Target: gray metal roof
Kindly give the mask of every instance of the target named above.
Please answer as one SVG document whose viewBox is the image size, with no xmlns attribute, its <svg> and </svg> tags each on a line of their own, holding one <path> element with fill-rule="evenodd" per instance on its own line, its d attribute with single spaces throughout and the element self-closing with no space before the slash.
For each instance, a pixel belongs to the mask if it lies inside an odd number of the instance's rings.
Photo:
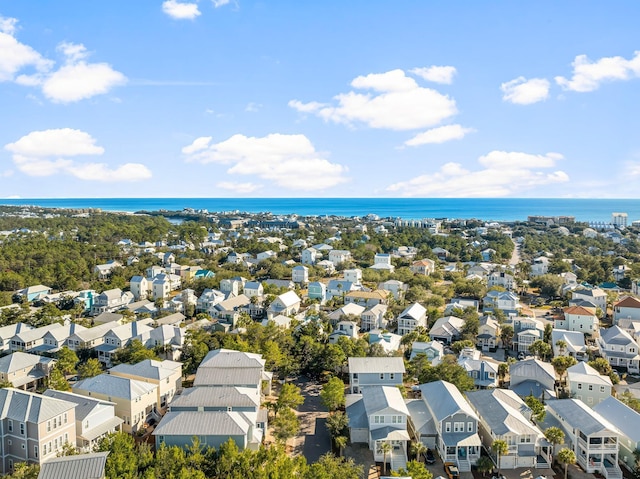
<svg viewBox="0 0 640 479">
<path fill-rule="evenodd" d="M 625 331 L 616 325 L 609 328 L 600 328 L 600 334 L 602 342 L 606 344 L 622 345 L 633 344 L 634 342 L 633 338 Z M 609 352 L 607 350 L 607 355 Z"/>
<path fill-rule="evenodd" d="M 155 392 L 158 386 L 154 384 L 147 383 L 133 379 L 125 378 L 107 374 L 102 374 L 97 376 L 79 381 L 73 388 L 73 392 L 87 391 L 106 395 L 111 397 L 129 399 L 134 399 L 150 392 Z"/>
<path fill-rule="evenodd" d="M 387 409 L 391 409 L 409 416 L 409 412 L 399 389 L 394 386 L 369 386 L 362 389 L 364 405 L 368 416 Z"/>
<path fill-rule="evenodd" d="M 250 428 L 250 425 L 245 415 L 238 412 L 218 411 L 203 412 L 187 411 L 180 411 L 176 412 L 168 412 L 162 419 L 152 434 L 155 436 L 192 436 L 196 435 L 223 436 L 235 436 L 246 435 Z"/>
<path fill-rule="evenodd" d="M 198 368 L 264 368 L 265 361 L 260 354 L 250 353 L 226 349 L 219 349 L 208 352 Z"/>
<path fill-rule="evenodd" d="M 0 389 L 0 396 L 1 418 L 8 418 L 24 422 L 41 423 L 75 408 L 75 404 L 67 401 L 47 397 L 37 394 L 11 388 Z"/>
<path fill-rule="evenodd" d="M 572 399 L 556 399 L 547 401 L 547 407 L 558 416 L 564 419 L 566 425 L 579 430 L 587 436 L 604 430 L 608 430 L 614 433 L 619 433 L 617 428 L 598 413 L 591 409 L 580 400 Z"/>
<path fill-rule="evenodd" d="M 422 399 L 407 399 L 405 402 L 410 413 L 411 419 L 417 432 L 422 436 L 437 436 L 437 428 L 430 411 Z"/>
<path fill-rule="evenodd" d="M 405 373 L 404 361 L 402 357 L 348 357 L 349 373 Z"/>
<path fill-rule="evenodd" d="M 106 460 L 109 452 L 98 452 L 71 456 L 66 456 L 53 458 L 46 461 L 41 464 L 38 479 L 100 479 L 105 477 L 105 470 Z"/>
<path fill-rule="evenodd" d="M 82 421 L 86 417 L 95 410 L 95 408 L 101 405 L 106 405 L 115 407 L 115 403 L 99 399 L 89 397 L 69 392 L 48 389 L 43 394 L 43 396 L 59 399 L 74 403 L 76 404 L 75 411 L 76 420 Z"/>
<path fill-rule="evenodd" d="M 346 406 L 346 412 L 349 422 L 349 427 L 356 429 L 364 429 L 369 427 L 368 419 L 361 394 L 350 394 L 345 396 Z"/>
<path fill-rule="evenodd" d="M 105 333 L 121 325 L 115 321 L 111 321 L 83 330 L 75 332 L 72 336 L 84 342 L 90 341 L 99 338 L 103 337 Z M 121 318 L 121 315 L 116 315 Z"/>
<path fill-rule="evenodd" d="M 223 368 L 198 368 L 193 385 L 196 386 L 236 386 L 259 385 L 262 379 L 262 370 L 255 368 L 233 368 L 229 369 Z"/>
<path fill-rule="evenodd" d="M 160 381 L 159 380 L 167 378 L 174 374 L 179 369 L 181 373 L 182 363 L 167 360 L 161 361 L 147 359 L 135 364 L 129 364 L 123 363 L 110 368 L 109 373 L 121 373 Z"/>
<path fill-rule="evenodd" d="M 612 383 L 610 377 L 605 375 L 602 375 L 596 370 L 585 362 L 579 362 L 566 370 L 567 382 L 580 382 L 611 387 Z"/>
<path fill-rule="evenodd" d="M 531 412 L 524 402 L 512 391 L 500 389 L 493 389 L 489 390 L 480 390 L 467 393 L 467 399 L 493 433 L 498 436 L 510 433 L 518 435 L 525 435 L 542 436 L 542 433 L 535 427 L 531 423 L 528 419 Z"/>
<path fill-rule="evenodd" d="M 23 369 L 28 369 L 32 368 L 42 360 L 45 359 L 38 355 L 31 354 L 20 352 L 15 352 L 11 354 L 0 358 L 0 372 L 7 374 Z M 49 358 L 46 358 L 49 361 L 55 361 Z"/>
<path fill-rule="evenodd" d="M 460 391 L 452 384 L 445 381 L 436 381 L 420 385 L 423 399 L 430 409 L 436 421 L 440 422 L 451 415 L 462 412 L 477 420 L 477 416 Z"/>
<path fill-rule="evenodd" d="M 205 407 L 260 407 L 260 391 L 255 388 L 231 387 L 217 387 L 213 388 L 199 387 L 183 389 L 182 394 L 174 397 L 169 406 L 173 412 L 182 408 Z"/>
<path fill-rule="evenodd" d="M 610 396 L 592 408 L 598 413 L 616 427 L 628 438 L 635 444 L 630 448 L 635 450 L 635 446 L 640 440 L 640 414 L 612 396 Z"/>
</svg>

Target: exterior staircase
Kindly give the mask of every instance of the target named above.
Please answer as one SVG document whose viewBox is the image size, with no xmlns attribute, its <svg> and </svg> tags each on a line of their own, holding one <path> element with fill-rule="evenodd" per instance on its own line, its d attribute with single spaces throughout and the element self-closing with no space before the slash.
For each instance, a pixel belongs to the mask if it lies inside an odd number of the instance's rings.
<svg viewBox="0 0 640 479">
<path fill-rule="evenodd" d="M 396 471 L 402 468 L 406 470 L 407 464 L 407 459 L 405 451 L 402 449 L 393 449 L 390 455 L 390 460 L 391 470 Z"/>
<path fill-rule="evenodd" d="M 616 466 L 605 467 L 603 470 L 604 476 L 608 479 L 622 479 L 622 472 L 620 468 L 616 465 Z"/>
<path fill-rule="evenodd" d="M 471 470 L 471 464 L 469 460 L 465 459 L 458 459 L 457 462 L 458 468 L 460 472 L 470 472 Z"/>
</svg>

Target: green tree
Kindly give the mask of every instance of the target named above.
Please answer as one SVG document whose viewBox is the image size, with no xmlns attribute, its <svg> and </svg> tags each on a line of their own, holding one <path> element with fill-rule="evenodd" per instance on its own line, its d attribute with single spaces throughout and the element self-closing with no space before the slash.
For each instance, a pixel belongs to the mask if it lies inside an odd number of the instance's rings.
<svg viewBox="0 0 640 479">
<path fill-rule="evenodd" d="M 493 461 L 492 460 L 489 456 L 481 456 L 478 460 L 476 464 L 476 467 L 478 471 L 479 472 L 484 476 L 493 469 L 494 465 Z"/>
<path fill-rule="evenodd" d="M 6 476 L 2 476 L 6 479 L 37 479 L 39 475 L 40 468 L 40 464 L 30 464 L 23 462 L 19 462 L 14 465 L 14 469 L 12 473 Z"/>
<path fill-rule="evenodd" d="M 158 358 L 154 351 L 145 347 L 143 343 L 138 339 L 134 339 L 127 344 L 126 346 L 115 353 L 112 360 L 114 364 L 126 363 L 131 364 L 135 364 L 144 360 L 149 359 L 157 360 Z"/>
<path fill-rule="evenodd" d="M 439 365 L 433 366 L 427 361 L 423 363 L 420 371 L 415 371 L 419 374 L 417 376 L 420 383 L 425 383 L 442 380 L 452 383 L 462 392 L 472 390 L 475 388 L 474 380 L 467 373 L 464 367 L 460 366 L 457 361 L 454 355 L 445 355 Z"/>
<path fill-rule="evenodd" d="M 564 479 L 567 479 L 568 467 L 571 464 L 576 464 L 576 456 L 573 450 L 565 447 L 560 450 L 557 455 L 557 459 L 559 463 L 564 465 Z"/>
<path fill-rule="evenodd" d="M 451 344 L 451 348 L 456 354 L 460 354 L 461 351 L 466 348 L 474 348 L 475 346 L 474 342 L 473 341 L 469 339 L 465 339 L 465 340 L 456 341 Z"/>
<path fill-rule="evenodd" d="M 55 390 L 64 391 L 70 391 L 71 388 L 68 382 L 60 370 L 60 369 L 54 367 L 50 372 L 47 382 L 48 387 Z"/>
<path fill-rule="evenodd" d="M 502 342 L 505 349 L 509 349 L 511 348 L 515 332 L 513 326 L 505 324 L 501 326 L 500 333 L 500 337 Z"/>
<path fill-rule="evenodd" d="M 543 403 L 532 395 L 528 395 L 530 396 L 525 397 L 524 401 L 527 405 L 532 411 L 532 416 L 534 420 L 540 423 L 544 421 L 546 415 L 546 411 Z"/>
<path fill-rule="evenodd" d="M 336 411 L 328 416 L 325 424 L 332 438 L 338 437 L 342 435 L 346 435 L 348 432 L 348 417 L 344 412 L 340 411 Z"/>
<path fill-rule="evenodd" d="M 315 463 L 311 464 L 307 471 L 302 475 L 303 479 L 361 479 L 364 473 L 363 466 L 355 463 L 352 459 L 338 458 L 331 454 L 325 454 Z M 292 476 L 282 476 L 283 478 Z"/>
<path fill-rule="evenodd" d="M 413 479 L 433 479 L 433 475 L 427 468 L 424 464 L 414 460 L 407 462 L 407 469 L 401 468 L 397 471 L 392 471 L 391 476 L 394 477 L 410 477 Z"/>
<path fill-rule="evenodd" d="M 508 453 L 508 445 L 506 441 L 499 439 L 493 441 L 491 447 L 492 451 L 496 454 L 498 471 L 498 477 L 502 476 L 500 475 L 501 458 L 502 456 Z"/>
<path fill-rule="evenodd" d="M 296 408 L 304 403 L 304 398 L 301 393 L 299 387 L 292 383 L 283 383 L 280 393 L 276 402 L 277 409 L 276 410 L 276 418 L 279 411 L 283 409 L 292 408 Z"/>
<path fill-rule="evenodd" d="M 332 377 L 328 382 L 324 384 L 320 393 L 321 402 L 330 412 L 335 411 L 345 406 L 345 386 L 343 381 L 337 377 Z"/>
<path fill-rule="evenodd" d="M 610 364 L 605 358 L 600 357 L 588 362 L 589 365 L 598 371 L 601 375 L 608 375 L 614 385 L 619 383 L 620 379 L 617 373 L 613 369 Z"/>
<path fill-rule="evenodd" d="M 386 472 L 388 469 L 387 463 L 387 459 L 388 455 L 392 452 L 392 445 L 388 442 L 383 442 L 380 446 L 380 450 L 383 454 L 383 472 L 387 473 Z"/>
<path fill-rule="evenodd" d="M 563 382 L 566 371 L 571 367 L 577 364 L 577 360 L 571 356 L 557 356 L 552 359 L 551 363 L 553 366 L 555 371 L 559 378 L 560 382 Z"/>
<path fill-rule="evenodd" d="M 552 426 L 544 430 L 544 435 L 548 442 L 552 444 L 554 453 L 556 446 L 564 443 L 565 437 L 564 431 L 560 427 Z"/>
<path fill-rule="evenodd" d="M 414 456 L 418 462 L 422 462 L 423 456 L 426 453 L 427 449 L 426 445 L 423 442 L 419 441 L 414 441 L 411 443 L 410 450 L 411 452 Z"/>
<path fill-rule="evenodd" d="M 77 369 L 78 375 L 80 379 L 84 379 L 97 376 L 97 375 L 102 374 L 102 366 L 99 360 L 90 357 L 87 361 L 80 364 Z"/>
<path fill-rule="evenodd" d="M 138 457 L 133 436 L 123 432 L 119 432 L 110 435 L 102 439 L 98 445 L 98 452 L 110 451 L 107 459 L 105 469 L 105 474 L 107 479 L 136 479 L 138 470 Z"/>
<path fill-rule="evenodd" d="M 63 374 L 67 375 L 76 374 L 76 366 L 79 360 L 77 354 L 66 346 L 63 346 L 58 353 L 57 358 L 56 367 L 60 369 Z"/>
<path fill-rule="evenodd" d="M 348 437 L 343 435 L 333 438 L 333 440 L 335 445 L 338 449 L 339 453 L 339 456 L 342 456 L 343 451 L 346 446 L 348 443 Z"/>
<path fill-rule="evenodd" d="M 535 340 L 529 347 L 529 352 L 539 357 L 544 360 L 550 355 L 551 351 L 551 346 L 547 343 L 541 340 Z"/>
<path fill-rule="evenodd" d="M 299 421 L 294 411 L 289 408 L 280 409 L 278 416 L 273 420 L 274 435 L 277 440 L 284 443 L 295 435 L 299 428 Z"/>
</svg>

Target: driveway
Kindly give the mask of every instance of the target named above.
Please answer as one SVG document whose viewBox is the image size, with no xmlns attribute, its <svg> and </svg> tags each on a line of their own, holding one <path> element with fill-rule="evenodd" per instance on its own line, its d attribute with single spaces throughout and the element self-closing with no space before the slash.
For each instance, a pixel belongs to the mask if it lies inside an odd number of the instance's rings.
<svg viewBox="0 0 640 479">
<path fill-rule="evenodd" d="M 324 454 L 331 451 L 331 445 L 330 436 L 325 424 L 329 412 L 322 406 L 319 394 L 321 390 L 321 385 L 317 382 L 303 376 L 297 378 L 294 382 L 300 389 L 305 401 L 298 409 L 297 414 L 300 424 L 300 428 L 297 435 L 293 438 L 294 450 L 294 454 L 303 454 L 308 463 L 315 462 Z"/>
</svg>

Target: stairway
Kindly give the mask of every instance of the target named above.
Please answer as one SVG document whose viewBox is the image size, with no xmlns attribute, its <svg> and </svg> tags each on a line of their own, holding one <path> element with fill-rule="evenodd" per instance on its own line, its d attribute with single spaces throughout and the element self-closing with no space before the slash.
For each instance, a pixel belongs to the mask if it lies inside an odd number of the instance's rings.
<svg viewBox="0 0 640 479">
<path fill-rule="evenodd" d="M 407 464 L 407 458 L 404 450 L 400 448 L 401 449 L 393 449 L 390 455 L 391 470 L 396 471 L 401 468 L 406 470 Z"/>
</svg>

